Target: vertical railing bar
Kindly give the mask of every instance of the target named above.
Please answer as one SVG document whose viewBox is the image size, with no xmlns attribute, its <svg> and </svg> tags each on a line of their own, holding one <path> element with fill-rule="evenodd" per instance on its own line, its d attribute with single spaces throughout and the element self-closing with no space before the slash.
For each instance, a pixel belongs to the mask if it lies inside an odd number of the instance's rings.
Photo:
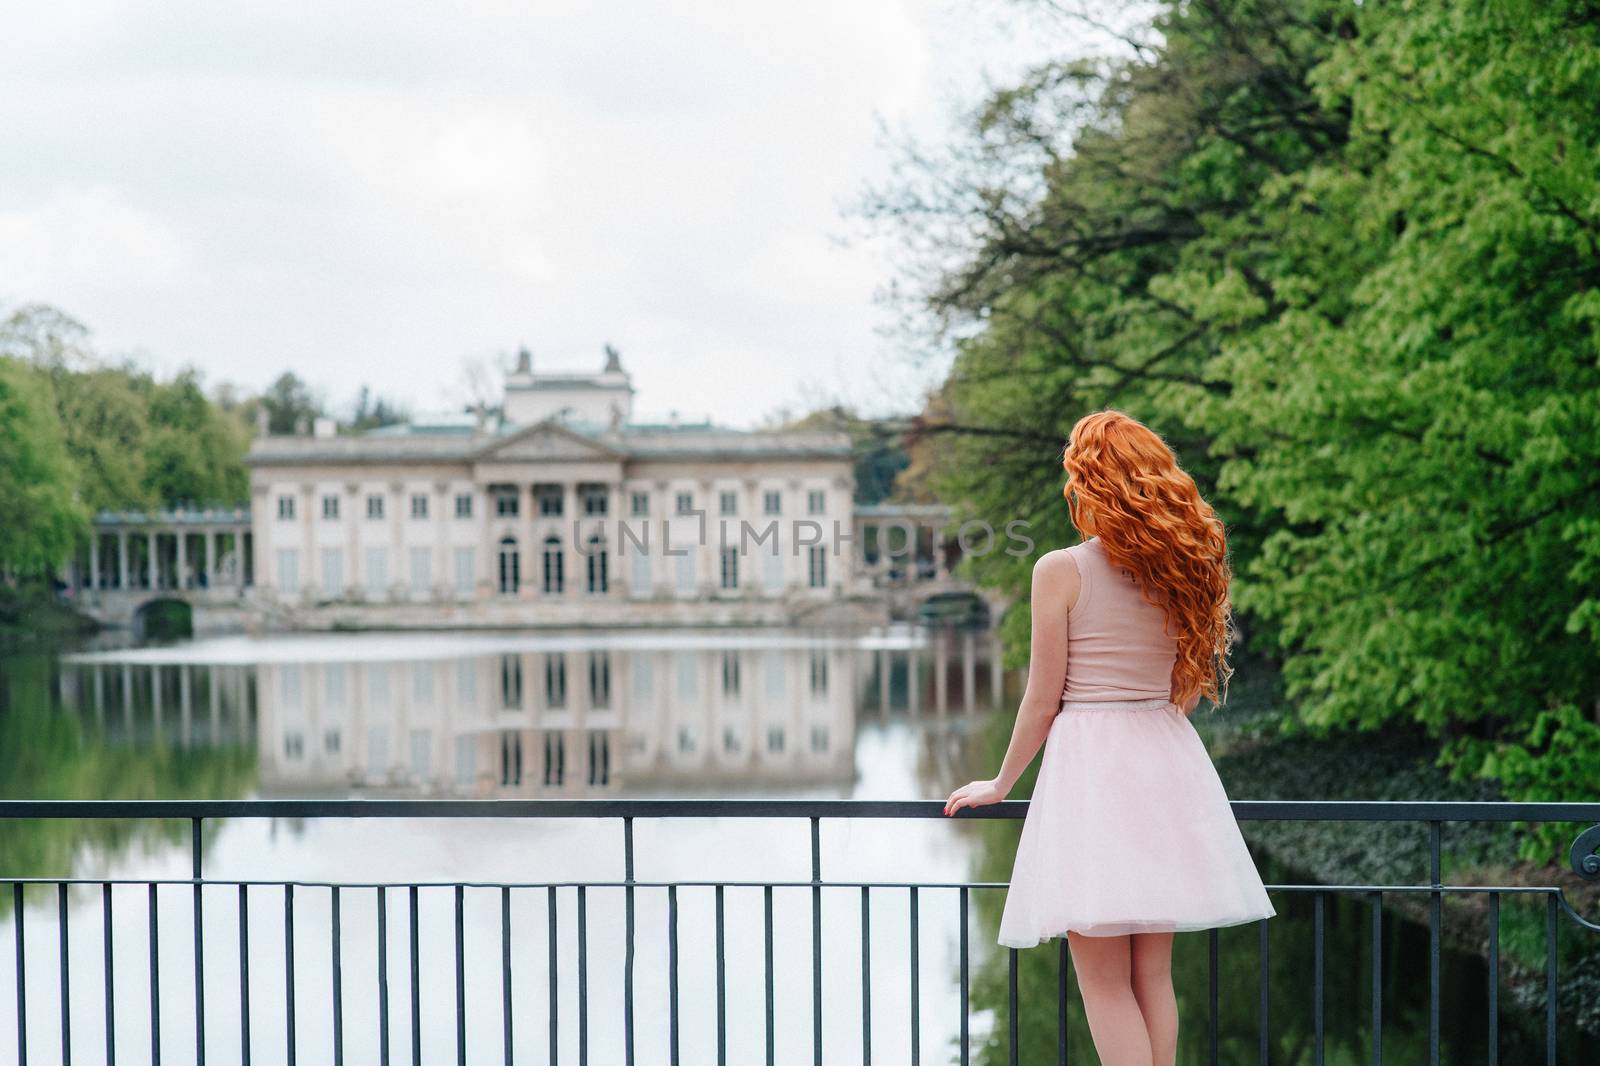
<svg viewBox="0 0 1600 1066">
<path fill-rule="evenodd" d="M 812 816 L 810 820 L 810 837 L 812 896 L 812 966 L 813 988 L 813 1056 L 814 1066 L 823 1066 L 822 1033 L 821 888 L 820 823 L 820 817 Z"/>
<path fill-rule="evenodd" d="M 1018 948 L 1008 948 L 1008 1061 L 1011 1066 L 1018 1066 L 1018 1031 L 1019 1027 L 1018 978 Z"/>
<path fill-rule="evenodd" d="M 579 1066 L 587 1066 L 588 1058 L 587 1038 L 588 1034 L 587 937 L 586 886 L 579 884 L 576 889 L 577 899 L 578 1000 Z"/>
<path fill-rule="evenodd" d="M 467 887 L 458 883 L 456 887 L 456 1066 L 467 1066 L 467 962 L 466 931 Z"/>
<path fill-rule="evenodd" d="M 412 1056 L 413 1066 L 421 1066 L 420 1005 L 419 899 L 419 886 L 412 884 L 408 888 L 409 926 L 409 946 Z"/>
<path fill-rule="evenodd" d="M 1315 976 L 1314 1007 L 1314 1066 L 1323 1066 L 1324 1052 L 1324 892 L 1319 891 L 1314 894 L 1314 954 Z"/>
<path fill-rule="evenodd" d="M 63 1066 L 71 1066 L 70 974 L 69 961 L 68 886 L 64 881 L 57 884 L 60 990 L 60 1008 L 62 1059 Z"/>
<path fill-rule="evenodd" d="M 106 1066 L 115 1066 L 115 1038 L 114 975 L 113 894 L 111 882 L 104 882 L 102 888 L 103 949 L 105 1004 Z"/>
<path fill-rule="evenodd" d="M 919 903 L 917 886 L 913 885 L 909 888 L 910 993 L 911 1041 L 911 1066 L 920 1066 L 920 999 L 919 976 Z"/>
<path fill-rule="evenodd" d="M 764 965 L 766 1066 L 775 1066 L 775 1017 L 773 885 L 763 885 L 764 921 Z"/>
<path fill-rule="evenodd" d="M 626 1066 L 634 1066 L 634 1007 L 635 909 L 633 827 L 633 817 L 623 817 L 625 872 L 625 953 L 624 976 L 624 1045 Z"/>
<path fill-rule="evenodd" d="M 549 1060 L 552 1065 L 558 1061 L 558 1023 L 559 1019 L 558 970 L 558 934 L 557 895 L 555 885 L 547 886 L 548 995 L 548 1028 Z"/>
<path fill-rule="evenodd" d="M 669 991 L 669 1060 L 672 1066 L 679 1066 L 679 1036 L 678 941 L 678 909 L 676 884 L 668 884 L 668 957 Z"/>
<path fill-rule="evenodd" d="M 1258 1053 L 1261 1066 L 1268 1066 L 1269 1052 L 1269 950 L 1267 921 L 1263 919 L 1258 922 L 1258 1009 L 1259 1019 L 1258 1042 Z"/>
<path fill-rule="evenodd" d="M 1547 942 L 1546 967 L 1546 1066 L 1555 1066 L 1556 1060 L 1557 1010 L 1558 1004 L 1557 952 L 1558 937 L 1557 914 L 1557 894 L 1559 888 L 1546 893 L 1546 934 Z"/>
<path fill-rule="evenodd" d="M 1499 940 L 1499 892 L 1489 891 L 1488 896 L 1488 918 L 1489 932 L 1488 955 L 1488 1042 L 1488 1066 L 1498 1066 L 1498 1000 Z"/>
<path fill-rule="evenodd" d="M 870 888 L 864 884 L 861 888 L 861 955 L 863 1066 L 871 1066 L 871 1016 L 870 941 Z"/>
<path fill-rule="evenodd" d="M 970 1060 L 969 1037 L 969 973 L 968 886 L 962 885 L 958 891 L 959 921 L 959 963 L 958 968 L 960 992 L 960 1019 L 959 1023 L 960 1061 L 961 1066 L 968 1066 Z"/>
<path fill-rule="evenodd" d="M 192 817 L 191 822 L 191 861 L 193 885 L 193 926 L 195 990 L 196 1066 L 205 1066 L 205 1000 L 203 934 L 202 875 L 202 817 Z"/>
<path fill-rule="evenodd" d="M 389 987 L 387 968 L 387 888 L 381 885 L 376 888 L 378 1009 L 379 1037 L 379 1066 L 390 1066 Z"/>
<path fill-rule="evenodd" d="M 715 938 L 717 1033 L 717 1066 L 726 1066 L 727 1035 L 726 1012 L 725 906 L 725 890 L 723 884 L 716 884 L 715 889 Z"/>
<path fill-rule="evenodd" d="M 1370 894 L 1371 906 L 1372 965 L 1371 1013 L 1372 1035 L 1371 1053 L 1373 1066 L 1381 1066 L 1382 1058 L 1382 893 L 1375 891 Z"/>
<path fill-rule="evenodd" d="M 466 1066 L 466 1010 L 464 944 L 464 885 L 457 883 L 454 888 L 455 981 L 457 1048 L 458 1066 Z"/>
<path fill-rule="evenodd" d="M 1068 1055 L 1068 1016 L 1069 994 L 1068 986 L 1069 964 L 1069 940 L 1064 932 L 1059 939 L 1057 1016 L 1058 1030 L 1058 1066 L 1066 1066 Z"/>
<path fill-rule="evenodd" d="M 24 891 L 22 882 L 13 882 L 13 909 L 16 980 L 18 1057 L 19 1066 L 26 1066 L 27 1061 L 25 955 L 24 910 Z"/>
<path fill-rule="evenodd" d="M 250 992 L 248 963 L 249 953 L 248 912 L 248 885 L 242 883 L 238 885 L 239 903 L 239 954 L 240 976 L 240 1058 L 242 1066 L 249 1066 L 251 1057 L 250 1014 Z"/>
<path fill-rule="evenodd" d="M 285 974 L 287 1062 L 292 1066 L 296 1059 L 295 969 L 294 962 L 294 887 L 293 883 L 285 883 Z"/>
<path fill-rule="evenodd" d="M 158 886 L 152 881 L 148 887 L 148 900 L 149 916 L 148 921 L 149 949 L 151 1035 L 151 1066 L 160 1066 L 159 954 Z"/>
<path fill-rule="evenodd" d="M 1442 904 L 1441 879 L 1441 821 L 1429 820 L 1430 876 L 1433 890 L 1430 894 L 1429 925 L 1429 1066 L 1438 1066 L 1440 1050 L 1441 946 Z"/>
<path fill-rule="evenodd" d="M 1208 1040 L 1208 1058 L 1209 1066 L 1219 1066 L 1219 930 L 1215 927 L 1208 929 L 1208 969 L 1209 973 Z"/>
<path fill-rule="evenodd" d="M 501 935 L 503 1051 L 505 1066 L 511 1066 L 513 1059 L 513 1029 L 512 996 L 510 886 L 501 886 Z"/>
<path fill-rule="evenodd" d="M 342 1066 L 343 1060 L 342 968 L 341 945 L 341 891 L 339 885 L 332 885 L 330 889 L 331 919 L 331 974 L 332 988 L 334 1061 L 337 1066 Z"/>
</svg>

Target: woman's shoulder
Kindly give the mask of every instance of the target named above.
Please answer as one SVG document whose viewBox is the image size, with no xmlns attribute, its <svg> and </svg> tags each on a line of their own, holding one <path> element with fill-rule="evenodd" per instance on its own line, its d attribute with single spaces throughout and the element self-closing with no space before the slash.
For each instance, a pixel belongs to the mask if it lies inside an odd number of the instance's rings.
<svg viewBox="0 0 1600 1066">
<path fill-rule="evenodd" d="M 1081 599 L 1086 582 L 1075 557 L 1078 545 L 1045 552 L 1034 564 L 1032 602 L 1035 611 L 1055 609 L 1070 613 Z"/>
<path fill-rule="evenodd" d="M 1081 545 L 1075 545 L 1047 551 L 1036 560 L 1033 570 L 1035 584 L 1049 586 L 1055 589 L 1074 592 L 1081 580 L 1081 571 L 1077 559 L 1077 552 Z"/>
</svg>

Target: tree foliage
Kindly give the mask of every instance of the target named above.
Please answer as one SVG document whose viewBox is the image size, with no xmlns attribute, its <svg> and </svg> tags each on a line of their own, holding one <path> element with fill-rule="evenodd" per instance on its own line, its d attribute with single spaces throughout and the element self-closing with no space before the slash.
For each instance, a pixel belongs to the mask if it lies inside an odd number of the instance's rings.
<svg viewBox="0 0 1600 1066">
<path fill-rule="evenodd" d="M 211 504 L 235 505 L 249 492 L 244 460 L 251 434 L 237 410 L 228 410 L 207 395 L 196 370 L 183 370 L 165 382 L 130 362 L 114 366 L 95 351 L 85 327 L 53 307 L 35 305 L 16 308 L 0 322 L 0 354 L 27 391 L 29 418 L 41 449 L 55 439 L 64 450 L 63 463 L 25 475 L 38 491 L 64 490 L 87 515 L 97 511 Z"/>
<path fill-rule="evenodd" d="M 967 142 L 868 208 L 921 234 L 938 227 L 975 235 L 958 256 L 944 255 L 920 290 L 938 338 L 954 337 L 952 370 L 914 435 L 912 463 L 969 517 L 1031 520 L 1040 551 L 1072 540 L 1061 498 L 1060 447 L 1077 417 L 1107 405 L 1128 411 L 1165 435 L 1229 527 L 1237 607 L 1253 645 L 1281 655 L 1294 729 L 1382 729 L 1388 722 L 1422 723 L 1458 776 L 1493 776 L 1512 798 L 1576 800 L 1600 791 L 1600 370 L 1596 358 L 1600 152 L 1600 24 L 1581 3 L 1511 0 L 1475 4 L 1201 1 L 1169 4 L 1116 54 L 1049 63 L 982 102 Z M 997 553 L 970 561 L 976 577 L 1024 598 L 1031 561 Z"/>
<path fill-rule="evenodd" d="M 0 572 L 7 576 L 50 572 L 87 530 L 87 513 L 73 488 L 72 467 L 59 424 L 50 405 L 46 389 L 24 365 L 0 355 Z"/>
</svg>

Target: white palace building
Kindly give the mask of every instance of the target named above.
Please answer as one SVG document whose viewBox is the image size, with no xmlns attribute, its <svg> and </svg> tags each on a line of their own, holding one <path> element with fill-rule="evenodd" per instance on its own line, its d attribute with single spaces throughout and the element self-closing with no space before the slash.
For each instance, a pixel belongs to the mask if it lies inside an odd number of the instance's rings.
<svg viewBox="0 0 1600 1066">
<path fill-rule="evenodd" d="M 590 374 L 536 372 L 526 348 L 506 381 L 500 417 L 417 421 L 353 435 L 336 434 L 330 420 L 319 420 L 311 433 L 258 436 L 249 454 L 255 598 L 261 607 L 290 614 L 297 627 L 321 628 L 321 624 L 780 623 L 849 613 L 852 597 L 871 603 L 871 584 L 858 582 L 853 515 L 852 448 L 847 436 L 837 432 L 732 430 L 703 423 L 634 421 L 634 387 L 612 348 L 602 369 Z"/>
<path fill-rule="evenodd" d="M 261 426 L 246 458 L 252 491 L 248 507 L 99 513 L 90 543 L 61 568 L 67 596 L 104 623 L 126 624 L 156 601 L 177 599 L 191 605 L 196 630 L 283 630 L 554 626 L 871 624 L 939 590 L 966 586 L 951 573 L 961 553 L 943 505 L 854 505 L 853 446 L 845 433 L 807 430 L 735 430 L 703 422 L 634 420 L 634 387 L 615 350 L 597 373 L 536 372 L 525 349 L 507 380 L 498 415 L 421 419 L 352 435 L 322 418 L 292 434 L 270 434 Z"/>
</svg>

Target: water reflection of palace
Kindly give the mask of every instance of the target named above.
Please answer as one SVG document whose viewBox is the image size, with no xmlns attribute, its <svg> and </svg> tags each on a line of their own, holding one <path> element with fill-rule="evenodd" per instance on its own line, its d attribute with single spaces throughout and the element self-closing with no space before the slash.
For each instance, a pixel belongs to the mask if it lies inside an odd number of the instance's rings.
<svg viewBox="0 0 1600 1066">
<path fill-rule="evenodd" d="M 848 785 L 853 778 L 858 713 L 912 712 L 937 717 L 986 709 L 1000 702 L 1002 675 L 992 666 L 998 649 L 990 634 L 943 633 L 922 644 L 895 647 L 794 639 L 689 646 L 556 646 L 429 658 L 262 662 L 249 664 L 115 661 L 116 652 L 84 656 L 61 672 L 62 703 L 97 721 L 108 742 L 192 746 L 251 745 L 257 748 L 259 788 L 266 795 L 310 795 L 337 792 L 437 796 L 579 796 L 620 792 L 718 792 Z"/>
</svg>

